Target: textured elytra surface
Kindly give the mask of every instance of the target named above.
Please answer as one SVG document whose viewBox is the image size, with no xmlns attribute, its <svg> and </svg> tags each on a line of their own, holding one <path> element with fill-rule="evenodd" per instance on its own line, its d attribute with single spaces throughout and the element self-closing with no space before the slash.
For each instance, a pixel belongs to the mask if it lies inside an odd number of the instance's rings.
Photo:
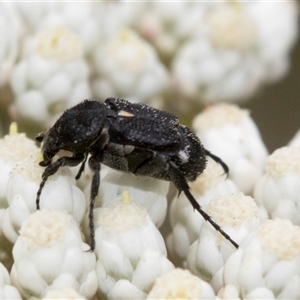
<svg viewBox="0 0 300 300">
<path fill-rule="evenodd" d="M 113 108 L 115 108 L 120 112 L 126 112 L 131 113 L 127 116 L 122 114 L 121 113 L 110 128 L 110 140 L 113 142 L 124 144 L 124 143 L 156 150 L 168 151 L 168 149 L 172 150 L 180 147 L 181 139 L 180 133 L 178 132 L 179 122 L 175 116 L 167 112 L 162 111 L 140 103 L 131 103 L 121 99 L 116 99 L 109 98 L 105 102 Z"/>
</svg>

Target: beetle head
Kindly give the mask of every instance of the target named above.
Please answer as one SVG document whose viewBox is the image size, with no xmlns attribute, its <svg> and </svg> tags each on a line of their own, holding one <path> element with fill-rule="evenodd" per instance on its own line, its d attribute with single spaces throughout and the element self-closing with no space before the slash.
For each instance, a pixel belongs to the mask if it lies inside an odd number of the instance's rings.
<svg viewBox="0 0 300 300">
<path fill-rule="evenodd" d="M 46 132 L 44 132 L 40 134 L 35 138 L 39 142 L 43 142 L 42 148 L 42 152 L 44 160 L 39 163 L 42 166 L 46 166 L 50 164 L 52 160 L 52 159 L 59 150 L 59 138 L 57 132 L 56 133 L 53 127 Z"/>
<path fill-rule="evenodd" d="M 104 104 L 94 100 L 87 100 L 79 104 L 64 112 L 62 115 L 50 129 L 44 133 L 38 135 L 35 139 L 39 142 L 43 142 L 42 148 L 42 152 L 44 159 L 40 164 L 42 166 L 46 166 L 50 164 L 53 157 L 61 150 L 66 150 L 75 153 L 85 153 L 89 151 L 90 146 L 96 142 L 100 137 L 100 135 L 107 121 L 107 108 Z"/>
</svg>

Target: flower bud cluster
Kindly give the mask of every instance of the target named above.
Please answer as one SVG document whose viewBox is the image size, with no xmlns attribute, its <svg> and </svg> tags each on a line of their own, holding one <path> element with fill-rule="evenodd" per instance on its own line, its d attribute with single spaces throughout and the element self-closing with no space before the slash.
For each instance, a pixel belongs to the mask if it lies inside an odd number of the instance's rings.
<svg viewBox="0 0 300 300">
<path fill-rule="evenodd" d="M 174 111 L 209 104 L 193 121 L 193 127 L 205 149 L 210 152 L 205 169 L 194 182 L 188 182 L 191 193 L 201 208 L 212 219 L 208 223 L 193 208 L 184 191 L 174 192 L 174 185 L 166 181 L 118 172 L 101 165 L 100 186 L 93 213 L 89 211 L 93 171 L 87 167 L 79 181 L 74 181 L 79 168 L 62 167 L 48 178 L 39 198 L 40 210 L 37 210 L 37 194 L 46 168 L 39 165 L 41 153 L 34 141 L 17 131 L 15 124 L 11 125 L 9 134 L 0 139 L 0 299 L 270 299 L 300 299 L 300 163 L 299 132 L 287 146 L 279 148 L 269 155 L 258 130 L 248 111 L 230 103 L 245 100 L 266 84 L 280 79 L 287 73 L 290 63 L 289 54 L 297 35 L 297 5 L 291 2 L 242 1 L 150 2 L 131 3 L 127 1 L 43 2 L 33 4 L 28 2 L 0 3 L 0 128 L 7 128 L 6 119 L 16 120 L 30 137 L 49 127 L 64 110 L 87 98 L 97 97 L 101 102 L 110 97 L 118 97 L 162 108 L 168 105 Z M 95 251 L 90 251 L 89 238 L 95 236 Z M 229 175 L 226 170 L 213 155 L 220 157 L 229 168 Z M 233 243 L 217 230 L 218 225 Z M 94 228 L 88 218 L 93 214 Z M 3 96 L 3 88 L 9 95 Z"/>
</svg>

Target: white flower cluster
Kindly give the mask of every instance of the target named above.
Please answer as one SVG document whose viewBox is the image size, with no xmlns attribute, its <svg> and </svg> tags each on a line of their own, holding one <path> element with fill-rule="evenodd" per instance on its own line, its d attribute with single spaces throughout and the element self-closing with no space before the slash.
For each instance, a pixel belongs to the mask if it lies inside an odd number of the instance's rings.
<svg viewBox="0 0 300 300">
<path fill-rule="evenodd" d="M 27 124 L 34 122 L 41 128 L 49 126 L 60 112 L 86 98 L 97 97 L 102 101 L 108 97 L 119 97 L 150 104 L 160 108 L 167 102 L 177 100 L 178 104 L 174 111 L 187 106 L 191 100 L 201 103 L 227 101 L 238 101 L 249 98 L 263 85 L 283 77 L 289 69 L 289 54 L 297 35 L 297 8 L 294 2 L 273 2 L 225 1 L 214 2 L 154 2 L 130 3 L 126 1 L 110 2 L 78 2 L 70 3 L 60 2 L 38 3 L 19 2 L 15 3 L 1 3 L 0 31 L 2 38 L 0 57 L 0 85 L 9 83 L 13 96 L 9 111 L 11 117 Z"/>
<path fill-rule="evenodd" d="M 248 111 L 228 102 L 242 100 L 249 97 L 265 84 L 281 78 L 289 69 L 289 54 L 297 34 L 297 4 L 289 2 L 242 1 L 150 2 L 131 3 L 126 1 L 42 2 L 33 4 L 28 2 L 0 3 L 0 86 L 10 85 L 11 93 L 10 106 L 0 111 L 0 128 L 3 113 L 20 122 L 30 136 L 50 126 L 61 112 L 86 98 L 99 97 L 101 101 L 108 97 L 118 97 L 162 107 L 172 99 L 179 102 L 170 104 L 175 110 L 196 102 L 211 104 L 193 119 L 193 128 L 207 150 L 222 159 L 229 167 L 228 177 L 221 164 L 210 157 L 203 173 L 193 182 L 189 183 L 191 193 L 200 206 L 229 237 L 239 245 L 238 249 L 193 209 L 184 192 L 178 194 L 170 182 L 118 172 L 101 165 L 100 186 L 94 209 L 95 250 L 90 252 L 90 196 L 92 171 L 87 168 L 77 183 L 74 178 L 79 168 L 62 167 L 47 180 L 40 197 L 40 210 L 36 209 L 37 194 L 45 168 L 40 166 L 40 151 L 32 139 L 17 131 L 16 124 L 12 123 L 8 134 L 0 139 L 0 299 L 7 299 L 290 299 L 300 299 L 300 146 L 299 132 L 290 143 L 269 155 L 258 130 Z"/>
</svg>

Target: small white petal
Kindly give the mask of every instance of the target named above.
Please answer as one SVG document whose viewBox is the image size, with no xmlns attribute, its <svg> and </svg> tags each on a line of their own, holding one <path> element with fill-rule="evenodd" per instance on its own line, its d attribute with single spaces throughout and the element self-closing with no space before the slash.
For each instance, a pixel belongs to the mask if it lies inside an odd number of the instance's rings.
<svg viewBox="0 0 300 300">
<path fill-rule="evenodd" d="M 68 285 L 68 288 L 64 288 L 55 290 L 51 290 L 46 293 L 43 297 L 42 299 L 63 299 L 67 300 L 80 299 L 85 300 L 86 298 L 81 295 L 74 289 L 69 286 L 71 285 Z"/>
<path fill-rule="evenodd" d="M 108 299 L 112 300 L 125 299 L 123 300 L 130 299 L 145 299 L 146 295 L 145 293 L 138 289 L 135 285 L 131 283 L 127 280 L 119 280 L 111 290 L 107 296 Z"/>
<path fill-rule="evenodd" d="M 262 287 L 260 287 L 253 290 L 244 297 L 245 300 L 249 300 L 264 299 L 268 300 L 269 299 L 275 299 L 274 293 L 270 290 L 268 288 Z"/>
<path fill-rule="evenodd" d="M 222 299 L 229 299 L 240 300 L 239 293 L 238 289 L 233 285 L 229 285 L 231 284 L 225 286 L 221 289 L 220 289 L 217 295 L 218 296 Z"/>
</svg>

